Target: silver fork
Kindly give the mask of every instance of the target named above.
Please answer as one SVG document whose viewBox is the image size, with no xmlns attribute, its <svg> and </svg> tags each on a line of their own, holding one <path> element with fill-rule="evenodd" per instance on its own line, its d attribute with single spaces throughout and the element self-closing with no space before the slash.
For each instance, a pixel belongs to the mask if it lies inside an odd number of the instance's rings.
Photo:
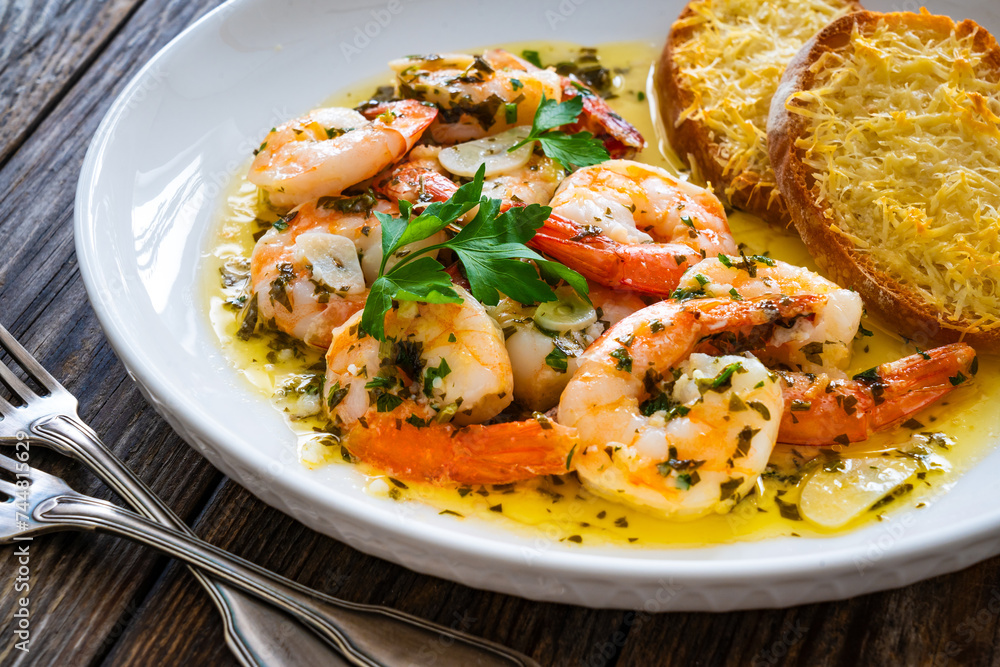
<svg viewBox="0 0 1000 667">
<path fill-rule="evenodd" d="M 20 448 L 35 445 L 47 446 L 84 464 L 130 506 L 149 518 L 189 534 L 195 535 L 150 489 L 131 472 L 78 416 L 76 399 L 30 355 L 4 327 L 0 326 L 0 346 L 47 393 L 39 395 L 26 385 L 4 364 L 0 362 L 0 378 L 21 404 L 16 407 L 0 396 L 0 442 L 15 444 Z M 271 667 L 321 664 L 346 665 L 332 647 L 287 615 L 243 592 L 211 579 L 193 567 L 190 571 L 208 593 L 223 619 L 224 635 L 231 651 L 244 667 Z"/>
<path fill-rule="evenodd" d="M 383 607 L 352 603 L 327 597 L 194 537 L 150 520 L 112 504 L 74 491 L 60 478 L 0 454 L 0 471 L 31 480 L 26 488 L 0 476 L 0 492 L 9 498 L 0 504 L 0 543 L 11 543 L 34 535 L 63 530 L 94 530 L 127 538 L 145 544 L 177 558 L 293 614 L 339 648 L 348 659 L 358 665 L 372 666 L 412 664 L 422 655 L 445 664 L 500 666 L 534 664 L 528 659 L 504 647 Z"/>
<path fill-rule="evenodd" d="M 192 573 L 205 588 L 223 616 L 227 644 L 245 666 L 345 664 L 323 637 L 354 663 L 363 665 L 398 664 L 400 656 L 410 663 L 415 654 L 398 654 L 392 649 L 398 645 L 396 632 L 415 640 L 418 636 L 441 652 L 449 646 L 476 651 L 477 661 L 470 664 L 537 665 L 534 661 L 507 648 L 414 618 L 387 608 L 349 603 L 332 598 L 284 579 L 280 583 L 295 595 L 251 596 L 228 584 L 235 583 L 227 576 L 217 575 L 229 585 L 192 567 Z M 22 405 L 16 406 L 0 397 L 0 442 L 21 443 L 29 433 L 33 444 L 42 444 L 84 463 L 133 508 L 168 528 L 157 529 L 177 540 L 197 540 L 192 531 L 106 447 L 77 414 L 77 400 L 30 355 L 4 327 L 0 326 L 0 345 L 47 394 L 38 395 L 4 364 L 0 362 L 0 379 Z M 114 506 L 73 492 L 60 479 L 36 470 L 32 473 L 69 493 L 63 496 L 77 499 L 77 507 L 101 508 L 102 516 L 114 514 L 140 521 L 139 517 Z M 318 633 L 319 637 L 271 605 L 262 602 L 259 597 L 277 605 Z M 252 564 L 240 561 L 239 565 L 277 577 Z M 224 554 L 227 559 L 237 558 L 205 544 L 211 553 Z M 9 465 L 24 466 L 2 456 Z"/>
</svg>

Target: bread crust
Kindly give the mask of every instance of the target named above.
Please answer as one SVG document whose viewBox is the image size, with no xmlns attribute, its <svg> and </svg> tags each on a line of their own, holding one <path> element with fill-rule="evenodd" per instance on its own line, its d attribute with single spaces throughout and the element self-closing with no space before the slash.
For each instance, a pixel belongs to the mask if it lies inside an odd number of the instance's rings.
<svg viewBox="0 0 1000 667">
<path fill-rule="evenodd" d="M 692 0 L 685 7 L 671 28 L 655 72 L 655 84 L 659 97 L 663 125 L 672 148 L 689 167 L 697 168 L 703 181 L 734 190 L 728 198 L 731 205 L 755 215 L 775 226 L 785 228 L 791 225 L 790 214 L 780 193 L 770 185 L 760 185 L 760 173 L 745 171 L 732 175 L 724 175 L 718 142 L 713 139 L 711 129 L 701 120 L 689 118 L 680 121 L 682 112 L 694 103 L 695 97 L 691 90 L 683 86 L 675 55 L 676 46 L 688 40 L 697 26 L 677 26 L 695 14 L 691 6 L 696 0 Z M 844 5 L 861 9 L 859 2 L 847 1 Z M 719 196 L 725 197 L 725 192 L 717 192 Z"/>
<path fill-rule="evenodd" d="M 884 14 L 861 10 L 834 21 L 807 42 L 788 65 L 772 101 L 768 121 L 768 143 L 770 160 L 793 223 L 817 265 L 839 284 L 857 290 L 865 302 L 867 309 L 920 347 L 963 341 L 984 350 L 1000 353 L 1000 328 L 984 331 L 972 330 L 973 324 L 966 320 L 946 322 L 945 315 L 878 265 L 869 255 L 858 251 L 850 240 L 833 230 L 820 205 L 811 194 L 815 182 L 810 169 L 803 161 L 803 152 L 794 146 L 809 122 L 806 118 L 788 111 L 784 102 L 795 92 L 812 89 L 816 77 L 810 68 L 824 52 L 844 47 L 855 25 L 863 32 L 885 19 L 890 25 L 934 31 L 946 37 L 955 28 L 960 37 L 976 31 L 973 44 L 984 53 L 993 68 L 1000 72 L 1000 48 L 992 36 L 974 21 L 966 20 L 956 25 L 949 17 L 924 14 L 900 13 Z"/>
</svg>

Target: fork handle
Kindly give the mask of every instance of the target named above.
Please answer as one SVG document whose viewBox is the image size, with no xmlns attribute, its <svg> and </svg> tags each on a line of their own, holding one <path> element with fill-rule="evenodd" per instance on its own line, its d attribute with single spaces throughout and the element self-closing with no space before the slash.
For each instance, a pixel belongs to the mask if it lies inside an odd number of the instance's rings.
<svg viewBox="0 0 1000 667">
<path fill-rule="evenodd" d="M 236 588 L 210 577 L 196 568 L 191 568 L 191 572 L 208 593 L 221 615 L 227 644 L 243 667 L 297 667 L 301 665 L 346 665 L 337 650 L 308 628 L 278 609 Z M 146 517 L 193 536 L 191 529 L 164 504 L 162 500 L 126 467 L 84 421 L 66 414 L 58 414 L 38 420 L 31 424 L 31 430 L 38 440 L 85 465 L 130 506 Z"/>
<path fill-rule="evenodd" d="M 40 523 L 60 527 L 111 533 L 145 544 L 197 567 L 283 609 L 327 638 L 354 664 L 375 667 L 391 666 L 421 662 L 492 667 L 538 667 L 533 660 L 506 647 L 384 607 L 359 604 L 319 595 L 300 585 L 191 536 L 163 526 L 105 501 L 76 494 L 56 496 L 40 503 L 33 512 L 34 519 Z"/>
</svg>

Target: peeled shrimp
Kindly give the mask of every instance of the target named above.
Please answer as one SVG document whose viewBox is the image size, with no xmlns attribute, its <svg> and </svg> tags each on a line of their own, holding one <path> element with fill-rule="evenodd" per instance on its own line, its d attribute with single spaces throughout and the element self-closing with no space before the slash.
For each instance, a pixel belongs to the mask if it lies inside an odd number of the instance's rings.
<svg viewBox="0 0 1000 667">
<path fill-rule="evenodd" d="M 554 213 L 533 240 L 534 246 L 593 280 L 610 287 L 666 296 L 672 292 L 685 268 L 708 256 L 737 252 L 721 202 L 707 190 L 672 177 L 663 169 L 631 161 L 615 160 L 578 170 L 562 182 L 550 204 Z"/>
<path fill-rule="evenodd" d="M 572 461 L 585 487 L 598 494 L 673 518 L 690 519 L 712 512 L 726 512 L 753 488 L 766 465 L 776 439 L 784 401 L 777 376 L 752 357 L 691 354 L 704 337 L 726 332 L 743 333 L 782 325 L 790 320 L 815 313 L 824 304 L 824 297 L 801 296 L 775 300 L 768 298 L 735 302 L 729 299 L 706 299 L 686 302 L 662 301 L 624 318 L 584 353 L 580 367 L 568 384 L 559 403 L 559 422 L 578 429 L 581 444 Z"/>
<path fill-rule="evenodd" d="M 461 304 L 431 304 L 404 302 L 387 313 L 385 323 L 387 342 L 382 344 L 359 331 L 360 312 L 334 331 L 327 357 L 325 402 L 330 420 L 340 432 L 343 445 L 355 456 L 400 478 L 465 484 L 504 483 L 543 474 L 565 474 L 567 456 L 576 443 L 575 432 L 541 416 L 521 422 L 481 425 L 509 406 L 513 396 L 513 374 L 500 329 L 483 308 L 462 287 L 454 287 L 464 299 Z"/>
<path fill-rule="evenodd" d="M 557 405 L 561 393 L 579 366 L 581 355 L 606 329 L 628 315 L 645 307 L 646 303 L 634 293 L 616 291 L 591 283 L 588 295 L 592 305 L 587 304 L 566 286 L 556 290 L 559 301 L 536 306 L 526 306 L 504 296 L 491 312 L 504 330 L 514 378 L 514 399 L 520 405 L 530 410 L 543 412 Z M 569 316 L 559 317 L 559 310 L 568 311 Z"/>
<path fill-rule="evenodd" d="M 436 109 L 411 100 L 387 103 L 383 113 L 371 122 L 354 110 L 341 108 L 316 109 L 302 117 L 287 122 L 271 131 L 258 151 L 248 174 L 248 179 L 266 192 L 272 205 L 286 209 L 328 195 L 339 194 L 349 187 L 374 176 L 406 154 L 437 115 Z"/>
<path fill-rule="evenodd" d="M 677 291 L 683 298 L 726 297 L 734 299 L 750 299 L 765 296 L 788 296 L 804 294 L 818 294 L 826 297 L 826 306 L 813 318 L 801 318 L 788 328 L 775 330 L 773 337 L 766 342 L 766 347 L 753 352 L 769 366 L 780 365 L 789 369 L 814 373 L 829 372 L 835 374 L 837 370 L 846 368 L 852 356 L 852 342 L 857 333 L 864 308 L 862 300 L 856 292 L 844 288 L 807 269 L 764 257 L 729 256 L 724 258 L 710 257 L 688 269 L 678 282 Z"/>
<path fill-rule="evenodd" d="M 559 75 L 547 70 L 527 71 L 494 66 L 485 57 L 463 54 L 436 54 L 424 56 L 416 56 L 392 61 L 388 64 L 397 73 L 396 84 L 400 97 L 434 103 L 440 110 L 439 117 L 429 131 L 436 142 L 447 145 L 492 135 L 514 126 L 530 126 L 543 96 L 560 101 L 562 88 Z"/>
</svg>

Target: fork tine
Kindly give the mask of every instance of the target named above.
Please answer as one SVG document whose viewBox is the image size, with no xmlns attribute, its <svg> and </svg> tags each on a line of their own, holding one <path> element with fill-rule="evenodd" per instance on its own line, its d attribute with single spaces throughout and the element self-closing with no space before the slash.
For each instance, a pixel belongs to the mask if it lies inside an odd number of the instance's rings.
<svg viewBox="0 0 1000 667">
<path fill-rule="evenodd" d="M 14 405 L 1 396 L 0 397 L 0 423 L 2 423 L 2 419 L 5 415 L 9 415 L 15 409 Z"/>
<path fill-rule="evenodd" d="M 6 328 L 0 325 L 0 346 L 37 382 L 51 393 L 65 392 L 64 388 L 9 332 Z"/>
<path fill-rule="evenodd" d="M 29 387 L 9 368 L 4 364 L 0 362 L 0 381 L 8 387 L 18 399 L 26 403 L 31 399 L 36 397 L 36 393 Z"/>
</svg>

